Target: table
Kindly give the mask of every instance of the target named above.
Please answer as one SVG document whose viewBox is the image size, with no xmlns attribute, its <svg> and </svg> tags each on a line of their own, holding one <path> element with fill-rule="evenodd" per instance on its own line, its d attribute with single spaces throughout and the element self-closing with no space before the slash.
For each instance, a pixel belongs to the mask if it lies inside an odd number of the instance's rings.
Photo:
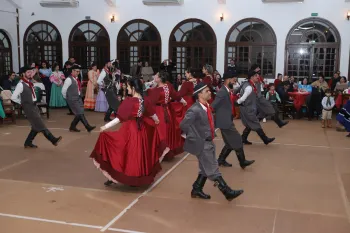
<svg viewBox="0 0 350 233">
<path fill-rule="evenodd" d="M 299 111 L 304 103 L 305 103 L 307 96 L 311 95 L 310 94 L 309 92 L 288 92 L 288 95 L 294 98 L 294 99 L 293 103 L 296 110 Z"/>
</svg>

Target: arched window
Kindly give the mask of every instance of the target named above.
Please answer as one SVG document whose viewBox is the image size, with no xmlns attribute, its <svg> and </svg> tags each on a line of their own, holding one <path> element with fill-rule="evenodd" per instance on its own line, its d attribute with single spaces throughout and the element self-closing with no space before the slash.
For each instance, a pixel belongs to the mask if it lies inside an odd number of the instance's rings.
<svg viewBox="0 0 350 233">
<path fill-rule="evenodd" d="M 177 24 L 173 30 L 170 35 L 169 44 L 169 56 L 176 65 L 176 73 L 184 74 L 185 71 L 188 67 L 201 69 L 203 65 L 208 64 L 212 65 L 215 70 L 216 68 L 216 47 L 217 43 L 216 36 L 213 30 L 210 25 L 203 21 L 198 19 L 188 19 Z"/>
<path fill-rule="evenodd" d="M 330 22 L 324 19 L 318 18 L 307 18 L 296 23 L 289 32 L 286 39 L 286 50 L 285 71 L 288 75 L 292 75 L 300 79 L 303 78 L 309 78 L 314 75 L 316 76 L 320 73 L 324 74 L 327 77 L 332 77 L 334 73 L 339 69 L 340 47 L 341 38 L 339 33 L 335 26 Z"/>
<path fill-rule="evenodd" d="M 0 31 L 0 79 L 1 81 L 1 77 L 6 75 L 7 76 L 12 69 L 12 48 L 10 40 L 5 31 L 1 30 Z"/>
<path fill-rule="evenodd" d="M 277 41 L 276 36 L 272 28 L 269 24 L 262 20 L 254 18 L 248 18 L 240 21 L 233 25 L 226 36 L 225 57 L 225 71 L 231 59 L 236 61 L 237 70 L 239 77 L 247 77 L 248 71 L 253 64 L 259 64 L 261 69 L 261 73 L 266 78 L 274 78 L 275 74 L 276 52 L 276 47 Z"/>
<path fill-rule="evenodd" d="M 102 68 L 106 59 L 110 59 L 110 41 L 108 33 L 104 27 L 99 23 L 95 21 L 89 20 L 84 20 L 75 25 L 70 34 L 69 39 L 69 56 L 74 57 L 77 63 L 81 65 L 83 70 L 88 69 L 92 62 L 97 62 L 98 68 Z"/>
<path fill-rule="evenodd" d="M 154 72 L 158 72 L 161 61 L 161 38 L 159 33 L 156 27 L 151 23 L 145 20 L 138 19 L 127 22 L 121 29 L 118 35 L 117 44 L 117 50 L 118 58 L 120 62 L 121 69 L 123 73 L 130 73 L 130 67 L 136 64 L 138 59 L 140 59 L 144 62 L 147 61 L 152 68 L 153 68 Z"/>
<path fill-rule="evenodd" d="M 33 62 L 39 63 L 43 61 L 47 62 L 51 65 L 56 62 L 58 62 L 58 64 L 62 64 L 62 43 L 61 36 L 58 30 L 52 23 L 45 21 L 36 21 L 29 26 L 25 32 L 24 37 L 24 62 L 26 66 Z"/>
</svg>

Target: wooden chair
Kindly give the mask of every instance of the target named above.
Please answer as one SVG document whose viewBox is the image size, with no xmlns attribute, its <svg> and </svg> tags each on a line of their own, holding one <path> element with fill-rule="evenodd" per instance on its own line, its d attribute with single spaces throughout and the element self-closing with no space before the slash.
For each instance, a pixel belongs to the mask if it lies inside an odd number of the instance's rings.
<svg viewBox="0 0 350 233">
<path fill-rule="evenodd" d="M 37 102 L 37 106 L 39 109 L 41 114 L 45 115 L 45 113 L 48 120 L 49 118 L 49 103 Z M 46 98 L 46 94 L 47 95 L 45 90 L 41 90 L 41 98 L 47 99 Z M 43 110 L 44 107 L 46 110 L 46 114 Z"/>
<path fill-rule="evenodd" d="M 10 103 L 2 103 L 3 107 L 6 117 L 4 119 L 0 118 L 0 124 L 4 124 L 6 121 L 10 121 L 14 124 L 16 124 L 16 113 L 14 104 L 11 103 L 13 102 L 8 102 Z"/>
</svg>

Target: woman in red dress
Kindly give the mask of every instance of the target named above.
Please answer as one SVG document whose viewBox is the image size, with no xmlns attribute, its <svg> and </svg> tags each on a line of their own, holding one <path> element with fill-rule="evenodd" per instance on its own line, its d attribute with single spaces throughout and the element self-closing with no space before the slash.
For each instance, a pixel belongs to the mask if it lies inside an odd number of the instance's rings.
<svg viewBox="0 0 350 233">
<path fill-rule="evenodd" d="M 189 108 L 190 108 L 195 101 L 194 102 L 193 93 L 194 87 L 197 85 L 198 81 L 194 76 L 193 77 L 194 71 L 191 69 L 189 69 L 185 71 L 185 75 L 187 80 L 183 83 L 179 92 L 179 95 L 183 97 L 183 98 L 187 103 L 188 104 L 184 107 L 186 112 Z"/>
<path fill-rule="evenodd" d="M 205 83 L 210 89 L 212 94 L 212 98 L 207 102 L 210 104 L 214 101 L 215 97 L 215 92 L 214 85 L 216 82 L 213 77 L 212 75 L 213 71 L 213 67 L 211 65 L 205 64 L 207 65 L 203 66 L 202 71 L 205 76 L 204 80 L 203 78 L 203 83 Z"/>
<path fill-rule="evenodd" d="M 156 128 L 157 134 L 156 138 L 158 150 L 162 155 L 160 161 L 164 158 L 169 159 L 173 158 L 176 155 L 183 152 L 182 145 L 179 149 L 177 146 L 179 144 L 176 140 L 176 132 L 174 131 L 176 122 L 170 111 L 169 104 L 172 100 L 180 101 L 183 105 L 187 104 L 185 100 L 178 95 L 171 84 L 167 82 L 168 78 L 168 73 L 161 71 L 154 76 L 154 80 L 157 85 L 156 87 L 148 89 L 148 94 L 153 103 L 155 103 L 155 110 L 160 122 Z"/>
<path fill-rule="evenodd" d="M 146 114 L 151 115 L 156 125 L 160 122 L 152 110 L 152 106 L 148 104 L 150 102 L 142 98 L 143 87 L 140 79 L 132 79 L 127 82 L 127 90 L 132 96 L 125 99 L 119 107 L 117 117 L 112 121 L 101 127 L 101 132 L 94 149 L 90 156 L 95 164 L 109 180 L 105 184 L 107 187 L 113 183 L 121 183 L 132 186 L 137 186 L 148 185 L 152 183 L 156 175 L 161 169 L 159 161 L 159 154 L 155 153 L 155 148 L 152 147 L 152 141 L 155 128 L 144 123 L 143 119 Z M 123 123 L 118 131 L 104 132 L 103 131 L 121 122 Z"/>
</svg>

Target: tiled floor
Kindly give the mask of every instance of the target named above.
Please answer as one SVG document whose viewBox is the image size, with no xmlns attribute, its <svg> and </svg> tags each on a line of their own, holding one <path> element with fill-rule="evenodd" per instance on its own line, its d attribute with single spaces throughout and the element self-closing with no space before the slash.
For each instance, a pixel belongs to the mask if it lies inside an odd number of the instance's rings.
<svg viewBox="0 0 350 233">
<path fill-rule="evenodd" d="M 221 168 L 224 178 L 232 188 L 242 188 L 246 191 L 242 196 L 231 202 L 226 201 L 223 196 L 209 181 L 203 189 L 213 197 L 209 201 L 190 198 L 191 185 L 196 177 L 198 165 L 195 156 L 183 154 L 171 162 L 162 162 L 163 169 L 157 178 L 158 180 L 153 187 L 133 188 L 120 185 L 108 189 L 102 185 L 105 179 L 95 168 L 88 157 L 98 136 L 98 132 L 69 133 L 67 129 L 72 117 L 66 115 L 66 110 L 53 110 L 47 125 L 55 135 L 62 135 L 64 139 L 58 147 L 54 147 L 42 136 L 38 136 L 34 142 L 41 148 L 34 150 L 24 150 L 22 146 L 29 129 L 27 120 L 19 120 L 16 126 L 8 125 L 0 127 L 0 233 L 46 232 L 85 233 L 104 231 L 109 232 L 186 233 L 224 233 L 228 232 L 251 233 L 350 233 L 350 140 L 342 133 L 337 132 L 333 129 L 322 129 L 319 122 L 314 121 L 296 120 L 281 130 L 271 121 L 263 124 L 267 135 L 276 137 L 276 142 L 268 146 L 263 145 L 254 132 L 248 137 L 254 144 L 245 148 L 246 156 L 250 159 L 256 159 L 256 164 L 242 171 L 233 152 L 227 160 L 233 163 L 233 168 Z M 87 112 L 87 118 L 92 124 L 102 125 L 103 114 Z M 223 145 L 219 130 L 215 140 L 218 155 Z M 236 123 L 239 132 L 243 129 L 239 119 Z"/>
</svg>

